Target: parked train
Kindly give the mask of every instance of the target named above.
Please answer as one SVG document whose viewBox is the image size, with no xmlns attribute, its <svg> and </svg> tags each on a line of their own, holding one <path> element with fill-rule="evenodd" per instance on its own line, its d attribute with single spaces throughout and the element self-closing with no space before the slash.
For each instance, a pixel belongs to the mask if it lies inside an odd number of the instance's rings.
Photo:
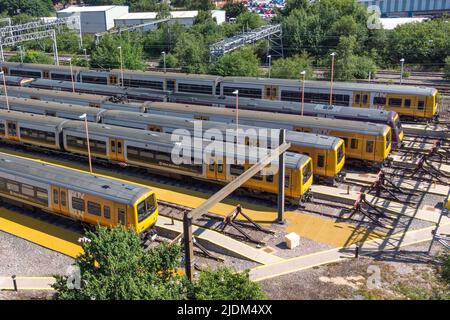
<svg viewBox="0 0 450 320">
<path fill-rule="evenodd" d="M 13 86 L 8 89 L 9 95 L 19 97 L 41 100 L 54 101 L 117 110 L 145 112 L 149 102 L 141 103 L 128 102 L 127 99 L 110 96 L 90 94 L 72 93 L 72 88 L 71 83 L 61 81 L 45 80 L 48 84 L 50 82 L 54 83 L 51 87 L 39 86 L 46 89 Z M 398 114 L 393 111 L 324 105 L 304 103 L 304 115 L 310 116 L 367 122 L 382 123 L 391 126 L 393 142 L 400 148 L 404 134 Z M 256 100 L 251 98 L 240 98 L 239 107 L 244 109 L 295 114 L 300 114 L 300 106 L 287 105 L 283 102 L 275 101 Z M 235 107 L 235 99 L 228 97 L 222 99 L 214 96 L 206 97 L 196 97 L 189 95 L 171 95 L 166 99 L 169 101 L 189 101 L 189 103 L 202 105 L 224 107 Z M 12 85 L 20 82 L 21 77 L 7 77 L 7 81 Z M 117 93 L 117 88 L 103 85 L 101 90 L 112 89 Z M 77 87 L 90 86 L 89 84 L 77 83 Z M 24 82 L 28 86 L 31 82 Z M 47 90 L 51 88 L 58 90 Z M 122 94 L 126 97 L 126 92 Z"/>
<path fill-rule="evenodd" d="M 201 141 L 201 147 L 194 144 L 184 144 L 184 140 L 180 142 L 172 141 L 170 134 L 140 130 L 96 123 L 88 123 L 90 151 L 93 157 L 115 163 L 121 163 L 171 175 L 191 177 L 212 182 L 225 183 L 230 182 L 250 167 L 258 160 L 249 150 L 249 146 L 243 146 L 245 153 L 234 153 L 235 145 L 223 144 L 223 153 L 214 153 L 214 147 L 207 152 L 211 141 Z M 86 156 L 88 154 L 85 128 L 83 122 L 14 111 L 0 110 L 0 138 L 9 141 L 77 154 Z M 312 162 L 310 157 L 296 153 L 286 152 L 286 196 L 294 201 L 303 201 L 309 194 L 309 189 L 313 181 Z M 266 192 L 273 195 L 278 193 L 278 177 L 273 168 L 266 168 L 264 174 L 260 172 L 244 184 L 244 188 L 255 194 Z M 174 161 L 172 157 L 174 150 L 179 150 L 190 153 L 188 161 L 180 162 Z M 256 148 L 257 154 L 261 155 L 269 149 Z M 273 161 L 275 168 L 278 169 L 277 161 Z M 229 158 L 235 161 L 229 162 Z"/>
<path fill-rule="evenodd" d="M 203 121 L 200 129 L 192 120 L 163 115 L 152 115 L 144 113 L 114 110 L 109 110 L 84 106 L 64 104 L 57 102 L 42 101 L 23 98 L 9 97 L 8 101 L 11 110 L 20 111 L 29 113 L 45 115 L 74 120 L 79 120 L 80 114 L 86 114 L 88 121 L 159 132 L 172 133 L 178 129 L 186 131 L 180 131 L 202 139 L 205 133 L 219 131 L 223 136 L 230 135 L 236 138 L 235 130 L 236 126 L 221 122 Z M 319 164 L 323 166 L 313 166 L 314 175 L 319 179 L 333 184 L 334 179 L 342 177 L 341 171 L 345 162 L 345 151 L 343 139 L 310 133 L 287 131 L 286 140 L 291 143 L 291 151 L 306 154 Z M 272 138 L 266 128 L 243 125 L 239 127 L 243 132 L 238 136 L 241 142 L 250 145 L 261 145 L 266 144 L 270 149 Z M 0 95 L 0 108 L 6 109 L 6 97 Z M 262 130 L 266 130 L 268 137 L 259 135 L 266 133 Z"/>
<path fill-rule="evenodd" d="M 239 124 L 246 125 L 313 133 L 338 137 L 344 140 L 345 144 L 345 154 L 347 158 L 357 159 L 379 166 L 386 160 L 391 150 L 392 144 L 391 130 L 388 126 L 381 124 L 314 117 L 300 116 L 276 113 L 262 112 L 247 110 L 239 110 Z M 236 115 L 236 110 L 234 109 L 177 104 L 173 103 L 152 102 L 147 109 L 147 113 L 154 114 L 158 114 L 220 122 L 235 123 Z M 321 161 L 313 165 L 321 167 Z"/>
<path fill-rule="evenodd" d="M 145 234 L 156 222 L 158 215 L 158 206 L 155 192 L 150 188 L 135 184 L 43 162 L 28 159 L 21 157 L 0 153 L 0 198 L 4 201 L 26 208 L 37 208 L 49 213 L 58 215 L 93 225 L 101 225 L 111 227 L 120 224 L 133 229 L 141 235 Z M 25 125 L 21 120 L 21 115 L 13 116 L 2 111 L 1 130 L 0 138 L 32 144 L 41 144 L 45 146 L 56 146 L 57 132 L 63 123 L 57 119 L 45 117 L 49 120 L 40 124 L 36 123 L 36 117 L 32 117 Z M 14 121 L 15 129 L 10 125 Z M 39 132 L 36 136 L 32 134 Z"/>
<path fill-rule="evenodd" d="M 200 75 L 176 73 L 146 72 L 126 70 L 123 74 L 123 87 L 130 91 L 128 96 L 142 100 L 144 92 L 184 94 L 197 96 L 234 97 L 234 92 L 238 89 L 240 98 L 249 98 L 284 102 L 288 105 L 298 105 L 301 100 L 301 81 L 293 80 L 266 78 L 225 77 L 210 75 Z M 332 104 L 349 107 L 384 109 L 395 111 L 401 116 L 431 119 L 437 117 L 438 91 L 434 88 L 430 88 L 414 86 L 347 82 L 334 82 Z M 6 75 L 66 81 L 71 81 L 72 77 L 70 67 L 34 64 L 25 64 L 10 62 L 0 62 L 2 68 Z M 92 84 L 113 85 L 120 84 L 121 75 L 120 70 L 91 70 L 87 68 L 74 67 L 72 72 L 75 81 Z M 306 103 L 328 104 L 330 100 L 330 83 L 325 81 L 306 81 L 304 97 Z M 110 94 L 116 96 L 118 92 L 111 91 Z M 189 101 L 175 101 L 179 102 L 190 103 Z"/>
</svg>

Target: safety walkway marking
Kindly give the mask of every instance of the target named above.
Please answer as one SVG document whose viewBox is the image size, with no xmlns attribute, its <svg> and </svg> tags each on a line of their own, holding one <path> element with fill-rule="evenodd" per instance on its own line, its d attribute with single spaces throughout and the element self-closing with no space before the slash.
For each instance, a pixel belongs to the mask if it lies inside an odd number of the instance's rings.
<svg viewBox="0 0 450 320">
<path fill-rule="evenodd" d="M 50 249 L 74 258 L 83 252 L 82 248 L 77 242 L 81 235 L 77 233 L 37 219 L 12 211 L 3 207 L 0 207 L 0 230 Z"/>
<path fill-rule="evenodd" d="M 265 252 L 263 250 L 254 248 L 244 243 L 222 234 L 216 231 L 193 225 L 192 228 L 193 234 L 196 238 L 204 240 L 222 248 L 235 253 L 242 257 L 243 257 L 262 264 L 267 264 L 281 261 L 284 259 Z M 174 224 L 172 224 L 172 220 L 167 217 L 160 216 L 156 224 L 156 228 L 162 228 L 180 233 L 183 231 L 183 222 L 175 219 L 173 220 Z"/>
<path fill-rule="evenodd" d="M 431 137 L 444 138 L 449 137 L 450 133 L 450 131 L 449 130 L 437 125 L 428 125 L 408 124 L 403 124 L 402 127 L 403 129 L 405 134 L 413 134 L 423 136 Z"/>
<path fill-rule="evenodd" d="M 376 197 L 366 194 L 366 200 L 375 206 L 395 214 L 399 214 L 430 222 L 437 223 L 440 221 L 443 223 L 450 222 L 450 218 L 442 215 L 442 210 L 428 206 L 423 206 L 422 209 L 410 207 L 397 202 L 392 201 Z M 337 188 L 325 186 L 317 186 L 313 185 L 311 189 L 315 196 L 319 198 L 332 199 L 337 199 L 345 202 L 345 203 L 357 201 L 360 193 L 350 190 L 349 191 Z"/>
<path fill-rule="evenodd" d="M 322 265 L 345 260 L 354 257 L 355 251 L 355 244 L 348 247 L 332 249 L 298 257 L 287 259 L 281 262 L 268 265 L 260 266 L 254 268 L 250 270 L 250 278 L 254 281 L 260 281 L 315 267 Z M 378 239 L 363 243 L 359 253 L 363 254 L 380 252 L 398 249 L 402 247 L 432 240 L 433 236 L 432 231 L 436 229 L 434 226 L 421 229 L 398 233 L 383 239 Z M 438 227 L 438 233 L 450 233 L 450 224 L 445 224 Z"/>
<path fill-rule="evenodd" d="M 407 141 L 402 142 L 404 143 L 402 147 L 405 148 L 414 150 L 427 151 L 431 150 L 434 144 L 430 143 L 421 142 Z"/>
<path fill-rule="evenodd" d="M 393 159 L 394 163 L 403 164 L 409 164 L 413 166 L 417 164 L 419 160 L 418 158 L 412 158 L 411 156 L 407 155 L 399 156 L 401 155 L 391 155 L 389 156 Z M 436 162 L 430 161 L 430 162 L 434 167 L 440 171 L 447 173 L 450 173 L 450 165 L 442 164 Z M 428 163 L 424 163 L 424 167 L 428 167 Z"/>
<path fill-rule="evenodd" d="M 51 287 L 56 281 L 54 277 L 35 277 L 21 276 L 17 276 L 16 279 L 17 290 L 55 290 Z M 0 290 L 15 290 L 14 285 L 12 277 L 0 276 Z"/>
<path fill-rule="evenodd" d="M 450 193 L 450 187 L 444 185 L 433 183 L 428 183 L 409 179 L 401 178 L 402 177 L 394 179 L 396 180 L 391 180 L 394 184 L 403 189 L 412 190 L 418 190 L 437 195 L 446 196 Z M 366 173 L 364 174 L 350 173 L 346 173 L 345 179 L 348 181 L 354 181 L 362 183 L 369 185 L 373 184 L 377 178 L 377 174 Z"/>
<path fill-rule="evenodd" d="M 354 225 L 343 222 L 334 222 L 333 220 L 290 211 L 286 211 L 284 216 L 288 222 L 287 232 L 296 232 L 301 236 L 316 241 L 336 246 L 340 246 L 363 239 L 381 237 L 381 233 L 373 232 L 363 227 L 355 227 Z M 94 173 L 112 178 L 139 184 L 151 187 L 156 193 L 159 200 L 182 205 L 192 208 L 197 207 L 207 199 L 209 195 L 198 191 L 188 190 L 190 189 L 150 181 L 143 179 L 114 172 L 103 169 L 95 168 Z M 259 223 L 268 225 L 277 219 L 277 213 L 274 208 L 267 207 L 260 205 L 245 203 L 241 203 L 244 212 L 249 215 L 252 219 Z M 227 200 L 217 204 L 209 211 L 214 214 L 225 215 L 233 211 L 238 202 L 234 200 Z M 84 171 L 88 171 L 88 166 L 80 163 L 75 164 L 53 159 L 42 154 L 40 161 Z M 25 153 L 0 148 L 0 151 L 5 150 L 6 153 L 14 154 L 20 157 L 37 160 Z"/>
</svg>

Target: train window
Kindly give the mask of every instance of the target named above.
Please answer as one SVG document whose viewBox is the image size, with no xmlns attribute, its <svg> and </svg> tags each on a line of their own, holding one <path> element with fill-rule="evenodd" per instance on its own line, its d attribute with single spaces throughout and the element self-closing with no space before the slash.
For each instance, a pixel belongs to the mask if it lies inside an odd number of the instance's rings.
<svg viewBox="0 0 450 320">
<path fill-rule="evenodd" d="M 356 94 L 354 100 L 356 104 L 359 104 L 360 102 L 360 94 Z"/>
<path fill-rule="evenodd" d="M 110 219 L 110 207 L 108 206 L 104 206 L 103 209 L 103 214 L 106 219 Z"/>
<path fill-rule="evenodd" d="M 410 108 L 411 104 L 411 100 L 409 99 L 405 99 L 404 102 L 404 107 L 406 108 Z"/>
<path fill-rule="evenodd" d="M 112 139 L 110 143 L 111 147 L 111 152 L 114 153 L 116 152 L 116 147 L 114 139 L 113 141 Z"/>
<path fill-rule="evenodd" d="M 344 142 L 346 148 L 348 148 L 348 138 L 344 137 L 341 137 L 341 138 Z"/>
<path fill-rule="evenodd" d="M 367 141 L 366 144 L 366 152 L 369 153 L 373 153 L 374 151 L 374 141 Z"/>
<path fill-rule="evenodd" d="M 338 105 L 349 106 L 349 104 L 350 100 L 349 95 L 335 94 L 333 94 L 333 103 L 334 105 Z"/>
<path fill-rule="evenodd" d="M 259 172 L 255 174 L 251 179 L 253 180 L 257 180 L 261 181 L 263 180 L 263 176 L 262 176 L 261 172 Z"/>
<path fill-rule="evenodd" d="M 21 187 L 21 193 L 24 195 L 35 198 L 35 191 L 33 186 L 22 184 Z"/>
<path fill-rule="evenodd" d="M 285 173 L 285 188 L 289 188 L 290 184 L 290 175 L 289 173 Z"/>
<path fill-rule="evenodd" d="M 301 92 L 293 91 L 288 91 L 282 90 L 281 93 L 281 100 L 283 101 L 287 101 L 300 102 L 301 100 Z"/>
<path fill-rule="evenodd" d="M 87 205 L 88 213 L 93 215 L 100 216 L 101 216 L 101 205 L 97 203 L 89 201 L 88 201 Z"/>
<path fill-rule="evenodd" d="M 384 97 L 375 97 L 374 100 L 374 104 L 379 105 L 383 105 L 383 107 L 386 103 L 386 98 Z"/>
<path fill-rule="evenodd" d="M 172 163 L 171 159 L 171 155 L 172 154 L 160 151 L 158 152 L 157 152 L 155 157 L 157 161 L 158 160 L 168 163 Z"/>
<path fill-rule="evenodd" d="M 176 84 L 175 80 L 166 80 L 166 90 L 171 91 L 175 91 L 175 82 Z"/>
<path fill-rule="evenodd" d="M 236 176 L 242 175 L 241 174 L 246 171 L 245 170 L 244 167 L 240 165 L 236 165 L 232 164 L 231 166 L 230 164 L 230 174 Z"/>
<path fill-rule="evenodd" d="M 10 192 L 11 191 L 19 193 L 19 185 L 17 183 L 10 181 L 8 181 L 7 184 L 7 188 Z"/>
<path fill-rule="evenodd" d="M 72 78 L 70 73 L 67 74 L 55 73 L 52 72 L 51 77 L 52 80 L 68 81 L 72 81 Z M 45 76 L 44 77 L 45 79 Z"/>
<path fill-rule="evenodd" d="M 117 143 L 117 151 L 119 154 L 122 153 L 122 143 L 123 142 L 119 141 Z"/>
<path fill-rule="evenodd" d="M 36 188 L 36 197 L 39 203 L 40 202 L 46 204 L 48 204 L 48 191 L 46 189 L 40 188 Z"/>
<path fill-rule="evenodd" d="M 158 90 L 163 90 L 163 81 L 154 81 L 138 80 L 124 79 L 124 85 L 129 87 L 146 88 Z"/>
<path fill-rule="evenodd" d="M 223 171 L 223 163 L 219 163 L 217 164 L 218 170 L 217 168 L 218 173 L 222 173 Z"/>
<path fill-rule="evenodd" d="M 232 93 L 236 90 L 239 90 L 239 97 L 244 97 L 261 99 L 262 97 L 262 90 L 260 89 L 248 88 L 228 87 L 224 87 L 223 90 L 223 94 L 226 96 L 236 96 Z"/>
<path fill-rule="evenodd" d="M 118 211 L 118 219 L 119 223 L 123 224 L 124 226 L 126 222 L 125 215 L 125 210 L 121 208 L 119 208 Z"/>
<path fill-rule="evenodd" d="M 75 211 L 76 210 L 84 212 L 85 210 L 85 204 L 84 200 L 76 197 L 72 197 L 72 207 Z"/>
<path fill-rule="evenodd" d="M 59 204 L 59 195 L 58 190 L 54 189 L 56 190 L 53 190 L 53 200 L 54 204 Z"/>
<path fill-rule="evenodd" d="M 55 133 L 51 132 L 49 132 L 33 129 L 20 127 L 20 134 L 22 138 L 25 138 L 31 140 L 42 141 L 55 142 Z"/>
<path fill-rule="evenodd" d="M 61 206 L 66 206 L 66 193 L 65 191 L 61 191 L 60 193 L 61 201 Z"/>
<path fill-rule="evenodd" d="M 365 104 L 369 103 L 368 102 L 368 96 L 369 95 L 365 94 L 361 96 L 363 97 L 363 99 L 362 103 Z"/>
<path fill-rule="evenodd" d="M 303 184 L 304 184 L 308 181 L 312 174 L 311 165 L 311 163 L 306 164 L 302 170 L 303 180 Z"/>
<path fill-rule="evenodd" d="M 214 172 L 215 170 L 215 164 L 214 160 L 211 159 L 210 162 L 209 167 L 208 165 L 209 171 Z"/>
<path fill-rule="evenodd" d="M 0 123 L 0 135 L 3 135 L 4 137 L 5 133 L 5 125 L 4 123 Z"/>
<path fill-rule="evenodd" d="M 194 119 L 197 120 L 207 120 L 205 121 L 209 120 L 209 117 L 207 116 L 194 115 Z"/>
<path fill-rule="evenodd" d="M 389 106 L 394 107 L 401 107 L 402 105 L 402 99 L 398 98 L 389 98 Z"/>
<path fill-rule="evenodd" d="M 8 122 L 7 125 L 8 131 L 8 135 L 15 136 L 17 136 L 17 127 L 15 123 L 12 123 Z"/>
<path fill-rule="evenodd" d="M 86 83 L 103 84 L 107 85 L 107 80 L 106 76 L 100 77 L 102 76 L 89 76 L 83 75 L 82 78 L 82 82 Z"/>
<path fill-rule="evenodd" d="M 4 190 L 8 189 L 6 187 L 6 181 L 5 179 L 0 177 L 0 190 Z"/>
<path fill-rule="evenodd" d="M 356 138 L 352 138 L 351 141 L 351 149 L 358 149 L 358 140 Z"/>
<path fill-rule="evenodd" d="M 90 147 L 92 152 L 104 154 L 106 154 L 106 143 L 103 141 L 89 139 Z"/>
<path fill-rule="evenodd" d="M 19 70 L 11 69 L 10 72 L 10 76 L 28 77 L 33 78 L 41 78 L 41 72 L 39 71 L 20 70 Z"/>
<path fill-rule="evenodd" d="M 266 95 L 267 97 L 271 97 L 272 93 L 271 92 L 271 88 L 270 87 L 266 87 Z"/>
<path fill-rule="evenodd" d="M 419 100 L 418 103 L 418 110 L 424 110 L 425 108 L 425 102 L 423 100 Z"/>
<path fill-rule="evenodd" d="M 317 166 L 320 167 L 324 167 L 324 155 L 318 155 L 317 158 Z"/>
<path fill-rule="evenodd" d="M 274 177 L 274 175 L 272 174 L 268 174 L 264 177 L 266 177 L 266 182 L 273 183 Z"/>
<path fill-rule="evenodd" d="M 202 93 L 211 95 L 212 93 L 212 86 L 205 85 L 189 84 L 180 84 L 179 82 L 178 86 L 178 90 L 179 92 L 183 92 Z"/>
</svg>

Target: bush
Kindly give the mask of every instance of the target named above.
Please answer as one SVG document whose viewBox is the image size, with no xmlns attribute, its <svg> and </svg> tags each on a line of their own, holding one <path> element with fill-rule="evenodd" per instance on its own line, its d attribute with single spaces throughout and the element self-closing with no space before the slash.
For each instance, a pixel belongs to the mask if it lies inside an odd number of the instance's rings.
<svg viewBox="0 0 450 320">
<path fill-rule="evenodd" d="M 445 78 L 450 80 L 450 56 L 448 56 L 445 60 L 445 66 L 444 68 Z"/>
<path fill-rule="evenodd" d="M 45 53 L 33 50 L 26 50 L 26 51 L 23 55 L 23 62 L 26 63 L 48 64 L 53 64 L 54 62 L 53 58 L 48 55 Z M 20 53 L 11 56 L 9 60 L 9 61 L 14 62 L 21 62 L 21 57 Z"/>
<path fill-rule="evenodd" d="M 274 61 L 271 70 L 271 77 L 275 78 L 298 79 L 302 77 L 300 73 L 304 70 L 306 71 L 306 78 L 311 80 L 314 76 L 311 59 L 309 57 L 306 53 L 302 53 L 304 54 L 294 56 L 289 58 L 279 59 Z"/>
</svg>

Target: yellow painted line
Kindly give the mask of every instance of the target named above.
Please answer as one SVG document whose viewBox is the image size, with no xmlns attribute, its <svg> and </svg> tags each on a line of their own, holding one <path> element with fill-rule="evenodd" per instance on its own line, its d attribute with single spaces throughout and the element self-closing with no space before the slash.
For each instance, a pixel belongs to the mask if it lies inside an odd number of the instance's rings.
<svg viewBox="0 0 450 320">
<path fill-rule="evenodd" d="M 0 208 L 0 230 L 13 235 L 19 237 L 47 248 L 61 253 L 74 258 L 82 253 L 82 248 L 77 242 L 77 241 L 81 235 L 75 232 L 63 229 L 59 227 L 19 213 L 4 208 Z"/>
<path fill-rule="evenodd" d="M 357 231 L 355 226 L 342 222 L 335 222 L 331 219 L 313 216 L 296 212 L 288 211 L 284 215 L 288 223 L 287 232 L 295 232 L 301 236 L 312 240 L 336 246 L 341 246 L 367 239 L 373 239 L 382 237 L 384 233 L 376 232 L 372 232 L 365 228 L 358 228 Z M 157 193 L 157 198 L 164 201 L 182 205 L 193 208 L 197 207 L 207 199 L 209 195 L 200 192 L 153 182 L 136 177 L 132 177 L 102 169 L 95 169 L 95 174 L 101 176 L 139 185 L 152 188 Z M 274 208 L 264 206 L 245 203 L 241 203 L 244 212 L 259 223 L 266 224 L 270 224 L 277 219 L 277 213 Z M 41 160 L 37 161 L 75 170 L 82 172 L 86 172 L 88 165 L 69 163 L 52 159 L 42 156 L 45 161 Z M 209 212 L 220 215 L 225 215 L 233 211 L 238 203 L 232 200 L 227 200 L 222 203 L 216 204 Z M 28 155 L 15 151 L 6 150 L 6 153 L 14 154 L 22 158 L 36 160 Z"/>
</svg>

